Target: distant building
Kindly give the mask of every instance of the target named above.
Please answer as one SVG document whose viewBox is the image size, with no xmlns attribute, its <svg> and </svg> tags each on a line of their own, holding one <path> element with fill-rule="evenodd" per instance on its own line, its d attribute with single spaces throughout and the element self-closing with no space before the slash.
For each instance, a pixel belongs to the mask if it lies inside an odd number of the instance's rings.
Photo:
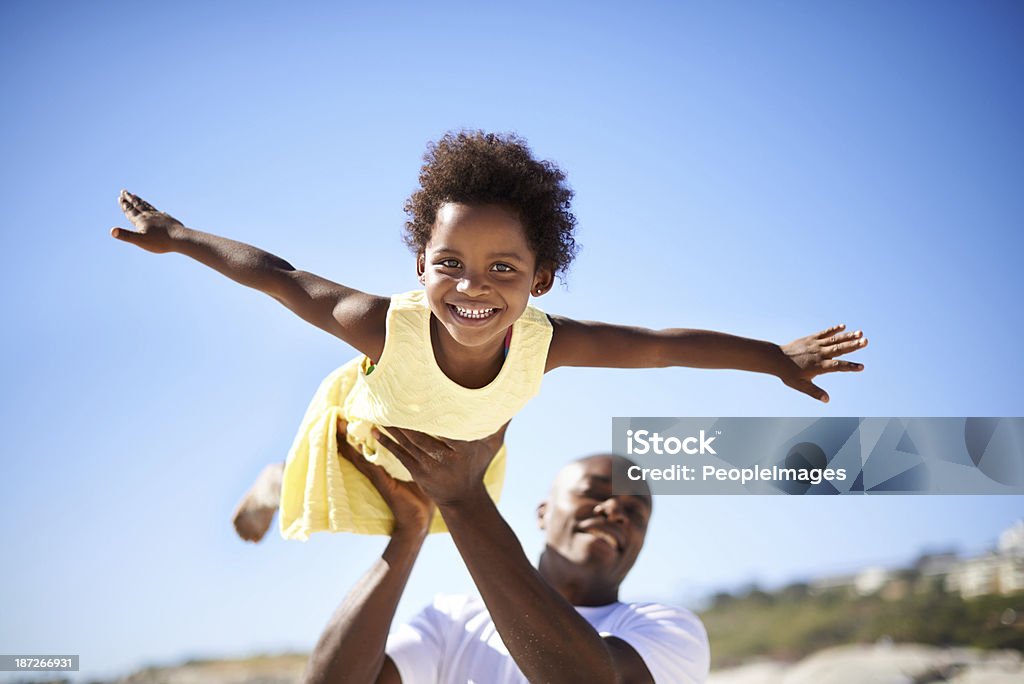
<svg viewBox="0 0 1024 684">
<path fill-rule="evenodd" d="M 994 553 L 989 553 L 982 556 L 962 561 L 946 578 L 946 589 L 950 592 L 959 593 L 963 598 L 968 599 L 997 592 L 997 580 L 999 557 Z"/>
<path fill-rule="evenodd" d="M 960 593 L 965 599 L 992 594 L 1008 594 L 1024 590 L 1024 520 L 1020 520 L 1000 534 L 996 550 L 978 557 L 962 560 L 949 573 L 946 578 L 946 587 L 947 591 Z"/>
<path fill-rule="evenodd" d="M 911 592 L 945 591 L 959 594 L 966 599 L 993 594 L 1008 594 L 1024 591 L 1024 520 L 1019 520 L 1000 534 L 996 549 L 976 557 L 964 559 L 951 552 L 924 554 L 907 570 L 896 570 L 875 566 L 866 568 L 857 573 L 819 578 L 809 583 L 809 591 L 815 594 L 842 591 L 862 596 L 877 595 L 887 600 L 899 600 Z"/>
<path fill-rule="evenodd" d="M 946 591 L 946 579 L 957 567 L 962 561 L 955 552 L 941 552 L 924 554 L 917 560 L 912 568 L 914 576 L 914 590 L 918 593 L 926 593 Z"/>
<path fill-rule="evenodd" d="M 895 573 L 879 566 L 875 566 L 866 568 L 856 575 L 852 586 L 858 595 L 865 596 L 877 593 L 891 581 L 895 578 Z"/>
<path fill-rule="evenodd" d="M 1024 555 L 1017 556 L 1003 556 L 997 569 L 997 583 L 1000 594 L 1008 594 L 1021 591 L 1024 591 Z"/>
<path fill-rule="evenodd" d="M 857 575 L 853 574 L 847 575 L 828 576 L 815 579 L 808 583 L 809 593 L 814 594 L 822 594 L 837 591 L 845 591 L 853 588 Z"/>
<path fill-rule="evenodd" d="M 997 548 L 1000 554 L 1010 556 L 1024 556 L 1024 520 L 1018 520 L 1015 524 L 1000 534 Z"/>
</svg>

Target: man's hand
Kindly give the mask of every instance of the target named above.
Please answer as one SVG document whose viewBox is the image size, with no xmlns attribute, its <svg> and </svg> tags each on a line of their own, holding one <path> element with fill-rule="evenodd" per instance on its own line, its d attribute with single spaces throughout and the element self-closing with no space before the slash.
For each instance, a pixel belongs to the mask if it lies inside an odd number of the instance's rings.
<svg viewBox="0 0 1024 684">
<path fill-rule="evenodd" d="M 374 437 L 408 469 L 414 480 L 429 498 L 439 506 L 465 500 L 481 492 L 485 470 L 502 445 L 508 422 L 494 434 L 481 440 L 466 441 L 439 439 L 418 431 L 391 427 L 374 430 Z"/>
<path fill-rule="evenodd" d="M 339 457 L 347 460 L 376 487 L 395 517 L 395 526 L 388 544 L 381 557 L 354 586 L 331 618 L 313 650 L 302 681 L 306 684 L 329 684 L 333 682 L 399 683 L 402 679 L 394 663 L 385 653 L 387 635 L 397 606 L 428 531 L 434 508 L 433 504 L 414 483 L 399 482 L 388 475 L 384 469 L 368 462 L 345 439 L 346 422 L 338 419 Z"/>
<path fill-rule="evenodd" d="M 111 230 L 111 235 L 115 238 L 155 253 L 165 253 L 173 250 L 174 235 L 185 227 L 181 222 L 167 214 L 157 210 L 146 201 L 122 189 L 119 198 L 119 204 L 128 219 L 136 228 L 138 232 L 116 227 Z"/>
<path fill-rule="evenodd" d="M 835 372 L 858 372 L 863 370 L 864 365 L 836 358 L 867 346 L 868 341 L 860 331 L 844 333 L 845 325 L 841 324 L 828 329 L 794 341 L 780 347 L 787 360 L 778 374 L 781 380 L 787 385 L 814 398 L 827 403 L 830 399 L 825 391 L 813 384 L 810 380 L 820 374 Z"/>
<path fill-rule="evenodd" d="M 338 441 L 340 457 L 348 461 L 373 484 L 391 510 L 395 520 L 395 527 L 392 534 L 402 531 L 421 532 L 425 534 L 429 527 L 435 508 L 434 504 L 415 482 L 404 482 L 394 479 L 382 468 L 370 463 L 349 444 L 344 435 L 346 425 L 345 420 L 338 418 Z"/>
</svg>

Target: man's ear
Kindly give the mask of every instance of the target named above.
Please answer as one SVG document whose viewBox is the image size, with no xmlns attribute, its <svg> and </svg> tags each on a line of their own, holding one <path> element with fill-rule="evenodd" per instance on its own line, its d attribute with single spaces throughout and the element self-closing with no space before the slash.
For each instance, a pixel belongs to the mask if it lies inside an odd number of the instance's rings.
<svg viewBox="0 0 1024 684">
<path fill-rule="evenodd" d="M 425 254 L 422 250 L 417 254 L 416 265 L 417 275 L 420 282 L 424 284 L 425 264 Z"/>
<path fill-rule="evenodd" d="M 553 265 L 548 264 L 537 267 L 534 277 L 531 294 L 538 297 L 546 293 L 553 287 L 554 281 L 554 270 Z"/>
<path fill-rule="evenodd" d="M 542 530 L 546 529 L 545 516 L 547 508 L 547 503 L 546 501 L 539 504 L 537 508 L 537 519 L 538 529 Z"/>
</svg>

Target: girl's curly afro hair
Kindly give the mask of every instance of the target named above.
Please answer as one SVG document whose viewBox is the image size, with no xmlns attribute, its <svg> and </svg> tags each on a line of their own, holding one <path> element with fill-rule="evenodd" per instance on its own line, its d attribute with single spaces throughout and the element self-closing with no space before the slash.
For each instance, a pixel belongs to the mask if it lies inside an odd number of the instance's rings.
<svg viewBox="0 0 1024 684">
<path fill-rule="evenodd" d="M 419 177 L 420 188 L 406 201 L 404 208 L 409 218 L 405 224 L 405 242 L 413 251 L 422 252 L 430 238 L 439 208 L 446 202 L 473 204 L 495 204 L 509 207 L 518 213 L 526 231 L 528 243 L 535 253 L 538 265 L 550 264 L 556 275 L 563 274 L 575 256 L 578 247 L 573 235 L 576 219 L 570 210 L 573 191 L 565 184 L 566 176 L 553 162 L 535 160 L 525 141 L 514 133 L 497 134 L 480 131 L 447 132 L 438 142 L 429 143 Z"/>
</svg>

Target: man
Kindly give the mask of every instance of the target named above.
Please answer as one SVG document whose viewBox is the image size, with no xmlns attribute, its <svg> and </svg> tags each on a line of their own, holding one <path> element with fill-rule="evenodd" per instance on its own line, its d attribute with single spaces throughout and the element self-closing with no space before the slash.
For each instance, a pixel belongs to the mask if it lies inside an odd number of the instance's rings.
<svg viewBox="0 0 1024 684">
<path fill-rule="evenodd" d="M 547 500 L 538 507 L 538 521 L 546 536 L 546 547 L 535 570 L 483 487 L 482 474 L 504 437 L 504 430 L 476 443 L 439 440 L 417 432 L 390 428 L 374 436 L 407 467 L 416 483 L 399 482 L 343 445 L 342 452 L 374 485 L 394 513 L 395 527 L 381 559 L 366 573 L 332 617 L 311 656 L 305 679 L 309 683 L 350 682 L 401 684 L 565 682 L 686 684 L 705 681 L 710 653 L 701 621 L 689 612 L 658 604 L 618 604 L 618 589 L 642 547 L 653 501 L 647 488 L 632 494 L 612 494 L 612 476 L 632 463 L 618 456 L 594 456 L 570 463 L 557 476 Z M 389 637 L 391 620 L 436 509 L 443 518 L 482 598 L 441 598 Z"/>
</svg>

